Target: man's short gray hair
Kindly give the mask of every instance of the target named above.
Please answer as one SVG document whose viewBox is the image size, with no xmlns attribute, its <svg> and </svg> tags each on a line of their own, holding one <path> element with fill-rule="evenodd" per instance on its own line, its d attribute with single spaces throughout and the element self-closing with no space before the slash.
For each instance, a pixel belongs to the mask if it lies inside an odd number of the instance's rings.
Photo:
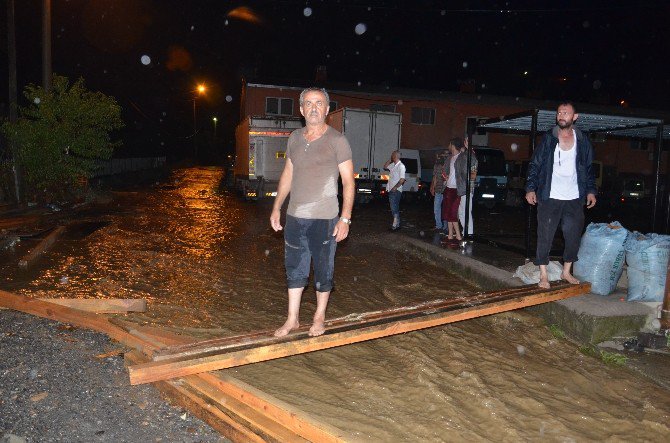
<svg viewBox="0 0 670 443">
<path fill-rule="evenodd" d="M 330 101 L 328 92 L 323 88 L 311 87 L 303 90 L 300 95 L 299 100 L 299 105 L 302 107 L 304 104 L 304 97 L 307 93 L 312 92 L 318 92 L 323 93 L 326 99 L 326 106 L 329 106 Z"/>
</svg>

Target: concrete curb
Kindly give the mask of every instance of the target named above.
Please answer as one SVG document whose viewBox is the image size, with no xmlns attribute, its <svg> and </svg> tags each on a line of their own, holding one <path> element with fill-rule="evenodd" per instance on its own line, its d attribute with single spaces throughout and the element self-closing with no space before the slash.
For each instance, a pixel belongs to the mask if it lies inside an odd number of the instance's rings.
<svg viewBox="0 0 670 443">
<path fill-rule="evenodd" d="M 622 293 L 620 289 L 609 297 L 590 294 L 528 308 L 533 314 L 541 317 L 549 324 L 558 324 L 562 330 L 582 343 L 599 343 L 614 337 L 631 336 L 644 329 L 657 314 L 653 308 L 642 303 L 630 303 L 621 301 Z M 461 249 L 457 250 L 446 249 L 423 239 L 390 233 L 379 236 L 385 247 L 411 254 L 438 266 L 447 267 L 468 279 L 476 282 L 488 290 L 506 287 L 520 286 L 524 284 L 519 278 L 513 277 L 511 273 L 468 256 Z"/>
<path fill-rule="evenodd" d="M 467 256 L 460 251 L 445 249 L 436 246 L 423 240 L 395 234 L 385 234 L 381 239 L 385 247 L 410 253 L 414 255 L 419 255 L 440 266 L 446 266 L 456 271 L 467 278 L 477 282 L 489 289 L 521 286 L 525 284 L 507 271 L 500 269 Z"/>
</svg>

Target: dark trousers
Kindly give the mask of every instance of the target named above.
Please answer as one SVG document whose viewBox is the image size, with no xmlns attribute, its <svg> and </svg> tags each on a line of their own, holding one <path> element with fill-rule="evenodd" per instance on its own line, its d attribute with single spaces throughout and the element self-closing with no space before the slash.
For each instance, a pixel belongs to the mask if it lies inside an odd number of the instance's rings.
<svg viewBox="0 0 670 443">
<path fill-rule="evenodd" d="M 307 287 L 310 270 L 310 265 L 313 261 L 315 290 L 321 292 L 330 292 L 333 287 L 334 259 L 337 245 L 333 232 L 339 218 L 327 219 L 304 219 L 287 215 L 284 229 L 285 249 L 285 264 L 288 289 Z"/>
<path fill-rule="evenodd" d="M 565 244 L 563 258 L 564 262 L 574 262 L 578 260 L 578 254 L 584 222 L 583 198 L 571 200 L 562 200 L 550 199 L 537 202 L 537 244 L 536 257 L 534 261 L 534 265 L 547 265 L 549 261 L 549 255 L 557 227 L 560 222 Z"/>
</svg>

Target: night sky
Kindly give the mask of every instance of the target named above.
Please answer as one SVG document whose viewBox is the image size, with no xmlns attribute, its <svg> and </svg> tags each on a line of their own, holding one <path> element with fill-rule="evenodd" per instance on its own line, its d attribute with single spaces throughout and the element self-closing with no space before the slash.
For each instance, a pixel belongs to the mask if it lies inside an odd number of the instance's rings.
<svg viewBox="0 0 670 443">
<path fill-rule="evenodd" d="M 114 96 L 122 107 L 127 128 L 118 136 L 125 140 L 120 155 L 166 154 L 177 158 L 192 134 L 192 96 L 196 84 L 203 81 L 208 87 L 207 97 L 198 102 L 202 126 L 218 116 L 222 150 L 233 151 L 233 129 L 239 120 L 241 78 L 268 83 L 313 84 L 317 65 L 327 66 L 328 80 L 364 90 L 367 85 L 454 91 L 463 83 L 473 85 L 477 93 L 548 99 L 568 98 L 580 102 L 618 105 L 622 102 L 631 108 L 670 110 L 670 75 L 667 70 L 670 53 L 670 1 L 569 0 L 565 1 L 361 1 L 345 0 L 303 1 L 107 0 L 52 0 L 53 71 L 71 78 L 83 77 L 88 87 Z M 16 0 L 16 13 L 19 91 L 28 83 L 41 83 L 41 0 Z M 3 88 L 0 101 L 7 103 L 6 20 L 2 20 L 2 50 L 5 62 L 0 67 Z"/>
</svg>

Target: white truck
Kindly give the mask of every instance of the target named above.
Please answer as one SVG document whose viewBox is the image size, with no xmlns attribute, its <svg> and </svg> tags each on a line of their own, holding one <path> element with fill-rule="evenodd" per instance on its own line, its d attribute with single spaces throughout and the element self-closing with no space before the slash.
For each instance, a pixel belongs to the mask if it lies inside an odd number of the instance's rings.
<svg viewBox="0 0 670 443">
<path fill-rule="evenodd" d="M 248 116 L 236 127 L 236 157 L 234 170 L 235 178 L 235 187 L 246 200 L 253 200 L 276 196 L 277 185 L 285 164 L 287 141 L 292 131 L 303 126 L 301 120 L 297 118 L 281 118 Z"/>
<path fill-rule="evenodd" d="M 351 108 L 342 108 L 330 113 L 327 118 L 327 123 L 345 135 L 351 146 L 356 184 L 356 201 L 363 203 L 369 201 L 385 192 L 385 185 L 388 180 L 388 172 L 383 169 L 384 163 L 389 160 L 393 151 L 399 149 L 402 119 L 401 113 L 383 112 Z"/>
</svg>

